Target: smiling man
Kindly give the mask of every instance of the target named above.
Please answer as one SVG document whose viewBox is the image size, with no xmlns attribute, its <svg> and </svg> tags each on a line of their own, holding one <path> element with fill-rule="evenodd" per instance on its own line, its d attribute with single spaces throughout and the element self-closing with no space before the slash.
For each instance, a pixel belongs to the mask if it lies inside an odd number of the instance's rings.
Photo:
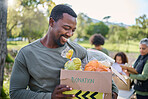
<svg viewBox="0 0 148 99">
<path fill-rule="evenodd" d="M 42 37 L 41 42 L 45 47 L 50 48 L 56 48 L 64 46 L 67 41 L 67 39 L 71 37 L 73 34 L 76 28 L 76 19 L 77 15 L 73 12 L 72 14 L 71 12 L 71 15 L 67 13 L 65 13 L 64 14 L 64 10 L 60 12 L 59 13 L 60 14 L 62 14 L 63 12 L 63 16 L 60 16 L 59 19 L 56 17 L 58 17 L 58 11 L 55 11 L 58 9 L 53 9 L 53 12 L 51 14 L 49 24 L 50 26 L 47 34 L 43 39 Z M 69 10 L 68 8 L 67 10 Z M 57 16 L 55 16 L 56 14 Z"/>
<path fill-rule="evenodd" d="M 62 92 L 71 90 L 73 89 L 66 85 L 59 85 L 60 83 L 60 72 L 61 68 L 64 68 L 64 64 L 69 60 L 63 56 L 69 49 L 73 49 L 74 51 L 73 56 L 71 57 L 76 57 L 81 59 L 82 60 L 88 59 L 87 58 L 87 50 L 81 46 L 75 43 L 68 41 L 67 39 L 74 35 L 73 34 L 76 28 L 76 20 L 77 16 L 73 10 L 69 7 L 64 5 L 58 5 L 53 8 L 53 9 L 50 16 L 49 23 L 49 28 L 47 33 L 43 38 L 39 39 L 28 45 L 22 48 L 19 52 L 15 60 L 15 61 L 12 72 L 10 83 L 10 95 L 11 99 L 61 99 L 69 97 L 73 99 L 74 95 L 66 95 L 62 94 Z M 113 93 L 117 92 L 117 88 L 113 85 Z"/>
</svg>

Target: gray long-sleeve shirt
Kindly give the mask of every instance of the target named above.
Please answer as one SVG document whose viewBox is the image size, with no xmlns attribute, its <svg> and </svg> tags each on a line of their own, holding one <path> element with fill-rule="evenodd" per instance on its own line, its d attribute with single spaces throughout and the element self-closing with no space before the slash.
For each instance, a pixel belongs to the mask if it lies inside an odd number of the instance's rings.
<svg viewBox="0 0 148 99">
<path fill-rule="evenodd" d="M 86 49 L 75 43 L 71 43 L 71 42 L 65 44 L 65 46 L 53 49 L 48 48 L 44 46 L 40 43 L 40 40 L 38 40 L 22 48 L 19 52 L 15 60 L 15 61 L 12 72 L 10 82 L 10 98 L 13 99 L 51 99 L 51 94 L 56 86 L 60 84 L 60 72 L 61 68 L 64 68 L 64 65 L 68 59 L 64 58 L 63 55 L 65 52 L 71 48 L 74 50 L 73 56 L 71 57 L 76 57 L 81 59 L 82 60 L 87 56 L 87 52 Z"/>
</svg>

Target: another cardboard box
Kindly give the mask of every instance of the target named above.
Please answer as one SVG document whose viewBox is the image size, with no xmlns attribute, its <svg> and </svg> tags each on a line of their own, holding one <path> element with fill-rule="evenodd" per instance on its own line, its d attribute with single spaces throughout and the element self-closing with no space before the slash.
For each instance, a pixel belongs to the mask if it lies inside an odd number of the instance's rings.
<svg viewBox="0 0 148 99">
<path fill-rule="evenodd" d="M 126 84 L 122 81 L 116 76 L 114 74 L 113 79 L 118 88 L 119 89 L 124 90 L 128 90 L 128 92 L 131 88 L 131 80 L 129 78 L 125 79 L 127 84 Z"/>
<path fill-rule="evenodd" d="M 65 84 L 73 88 L 74 89 L 85 91 L 89 91 L 94 92 L 104 93 L 104 99 L 112 99 L 112 73 L 110 72 L 100 72 L 90 71 L 86 71 L 70 70 L 61 70 L 60 78 L 60 82 L 61 84 Z"/>
<path fill-rule="evenodd" d="M 136 68 L 126 66 L 120 65 L 122 69 L 124 69 L 128 71 L 129 73 L 134 74 L 138 74 L 138 72 L 134 69 Z"/>
</svg>

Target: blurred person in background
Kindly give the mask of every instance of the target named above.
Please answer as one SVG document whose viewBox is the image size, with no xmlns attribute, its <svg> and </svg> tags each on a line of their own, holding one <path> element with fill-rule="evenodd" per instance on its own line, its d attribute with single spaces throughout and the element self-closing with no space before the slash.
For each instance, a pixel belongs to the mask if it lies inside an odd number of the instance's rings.
<svg viewBox="0 0 148 99">
<path fill-rule="evenodd" d="M 121 74 L 125 75 L 124 71 L 123 73 L 121 66 L 120 68 L 120 65 L 124 65 L 128 63 L 128 59 L 125 53 L 123 52 L 118 52 L 114 57 L 115 63 L 113 63 L 112 67 L 115 69 Z"/>
<path fill-rule="evenodd" d="M 135 89 L 137 99 L 148 99 L 148 38 L 145 38 L 141 40 L 139 46 L 140 50 L 140 54 L 136 61 L 135 62 L 133 66 L 136 70 L 138 73 L 139 74 L 131 74 L 126 70 L 123 71 L 126 73 L 127 77 L 128 76 L 132 79 L 134 80 L 134 91 Z"/>
<path fill-rule="evenodd" d="M 107 55 L 109 55 L 108 50 L 102 47 L 102 44 L 103 46 L 105 42 L 105 38 L 100 34 L 95 34 L 91 36 L 90 39 L 90 43 L 96 47 L 91 49 L 95 49 L 101 51 Z"/>
</svg>

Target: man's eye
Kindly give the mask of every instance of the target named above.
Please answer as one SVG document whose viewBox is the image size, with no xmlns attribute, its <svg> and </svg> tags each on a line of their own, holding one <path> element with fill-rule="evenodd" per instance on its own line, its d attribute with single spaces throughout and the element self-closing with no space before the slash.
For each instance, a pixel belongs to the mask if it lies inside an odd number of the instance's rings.
<svg viewBox="0 0 148 99">
<path fill-rule="evenodd" d="M 145 50 L 147 48 L 141 48 L 139 49 Z"/>
<path fill-rule="evenodd" d="M 69 28 L 64 28 L 65 30 L 69 30 Z"/>
</svg>

